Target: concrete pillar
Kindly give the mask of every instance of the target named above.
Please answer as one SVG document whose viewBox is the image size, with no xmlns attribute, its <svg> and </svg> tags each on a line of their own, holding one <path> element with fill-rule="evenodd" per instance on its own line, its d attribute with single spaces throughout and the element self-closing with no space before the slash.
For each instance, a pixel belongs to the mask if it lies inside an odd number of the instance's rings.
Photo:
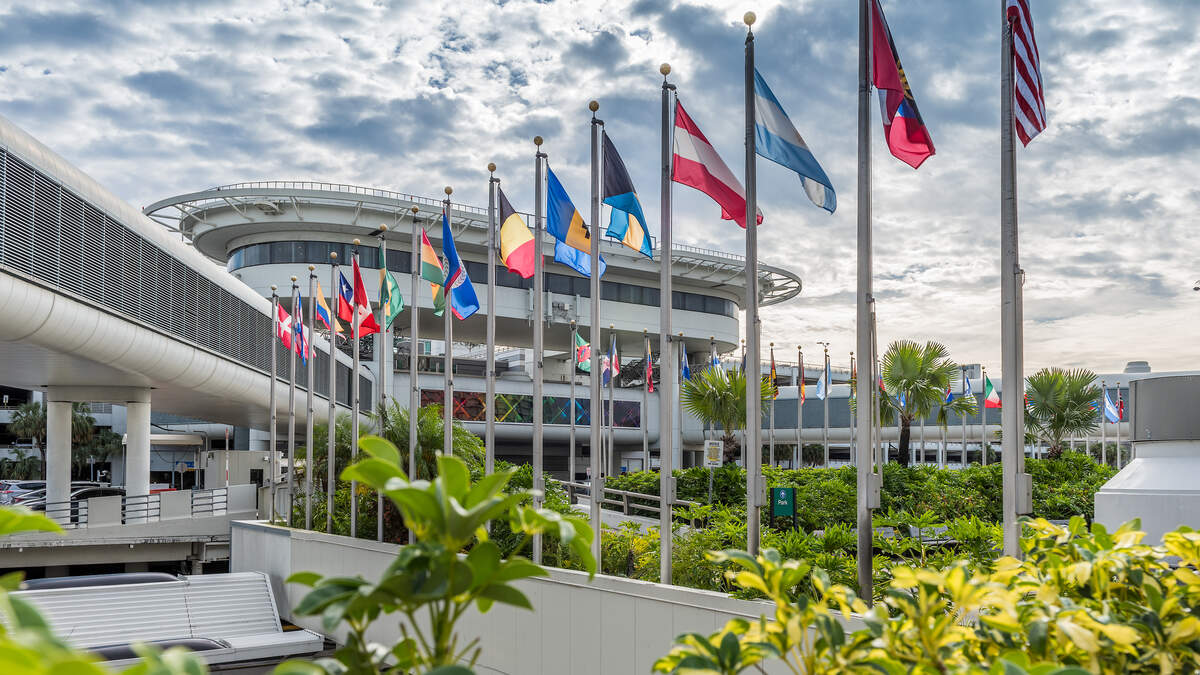
<svg viewBox="0 0 1200 675">
<path fill-rule="evenodd" d="M 150 451 L 150 402 L 146 401 L 126 401 L 127 442 L 126 449 L 126 496 L 149 495 Z"/>
<path fill-rule="evenodd" d="M 71 477 L 71 439 L 72 405 L 71 401 L 56 400 L 50 399 L 46 405 L 47 432 L 46 437 L 46 465 L 47 503 L 63 502 L 69 498 Z"/>
</svg>

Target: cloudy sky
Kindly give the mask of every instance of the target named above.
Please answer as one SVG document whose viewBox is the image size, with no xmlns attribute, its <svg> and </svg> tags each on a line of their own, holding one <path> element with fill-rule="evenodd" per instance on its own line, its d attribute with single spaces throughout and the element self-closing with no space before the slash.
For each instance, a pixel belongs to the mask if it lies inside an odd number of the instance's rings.
<svg viewBox="0 0 1200 675">
<path fill-rule="evenodd" d="M 763 310 L 764 338 L 790 345 L 830 340 L 835 363 L 846 362 L 854 341 L 856 114 L 856 3 L 849 0 L 527 1 L 394 2 L 172 1 L 54 2 L 11 0 L 0 4 L 0 111 L 135 205 L 205 187 L 255 179 L 312 179 L 368 185 L 433 196 L 450 183 L 463 202 L 486 205 L 486 164 L 493 160 L 518 209 L 532 210 L 532 136 L 545 136 L 551 164 L 580 204 L 586 202 L 588 100 L 595 98 L 657 230 L 660 62 L 671 62 L 681 101 L 738 176 L 742 176 L 742 12 L 757 11 L 758 67 L 832 179 L 840 207 L 832 217 L 808 203 L 794 174 L 768 162 L 758 163 L 762 259 L 800 273 L 806 286 L 800 298 Z M 1200 204 L 1200 3 L 1189 0 L 1032 0 L 1051 126 L 1018 155 L 1022 263 L 1025 270 L 1026 365 L 1086 366 L 1102 372 L 1119 371 L 1129 359 L 1148 359 L 1156 370 L 1195 368 L 1200 323 L 1197 209 Z M 999 8 L 994 0 L 884 1 L 885 12 L 937 153 L 916 172 L 888 155 L 873 117 L 875 268 L 881 342 L 898 337 L 943 340 L 957 359 L 999 369 Z M 676 187 L 676 240 L 732 252 L 744 251 L 743 236 L 704 195 Z"/>
</svg>

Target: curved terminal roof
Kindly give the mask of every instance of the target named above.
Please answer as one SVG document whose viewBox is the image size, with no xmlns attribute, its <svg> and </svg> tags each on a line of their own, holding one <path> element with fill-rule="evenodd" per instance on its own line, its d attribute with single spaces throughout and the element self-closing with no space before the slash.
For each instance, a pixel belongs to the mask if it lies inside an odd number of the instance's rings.
<svg viewBox="0 0 1200 675">
<path fill-rule="evenodd" d="M 278 233 L 278 219 L 285 215 L 290 222 L 305 222 L 305 211 L 329 206 L 350 211 L 349 217 L 332 224 L 322 219 L 322 231 L 357 236 L 377 230 L 381 216 L 389 218 L 390 228 L 405 230 L 411 223 L 412 207 L 417 206 L 419 219 L 433 219 L 441 214 L 442 200 L 356 185 L 308 181 L 259 181 L 220 186 L 163 199 L 145 207 L 144 214 L 190 240 L 199 251 L 215 260 L 225 261 L 236 241 L 255 234 Z M 735 254 L 678 244 L 673 246 L 672 259 L 677 275 L 695 284 L 724 290 L 739 298 L 745 273 L 745 257 Z M 788 270 L 759 263 L 760 302 L 763 306 L 779 303 L 798 295 L 803 287 L 800 277 Z M 624 273 L 657 277 L 658 264 L 611 240 L 602 240 L 603 252 L 610 265 L 618 265 Z M 462 204 L 452 204 L 456 237 L 471 230 L 481 242 L 486 240 L 488 209 Z M 232 223 L 226 215 L 230 212 L 237 214 Z"/>
</svg>

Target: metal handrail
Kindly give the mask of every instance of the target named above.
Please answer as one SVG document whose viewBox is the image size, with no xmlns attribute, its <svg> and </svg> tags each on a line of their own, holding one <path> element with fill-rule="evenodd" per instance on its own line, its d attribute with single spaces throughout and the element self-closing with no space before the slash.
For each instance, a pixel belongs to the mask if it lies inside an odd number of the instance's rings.
<svg viewBox="0 0 1200 675">
<path fill-rule="evenodd" d="M 661 515 L 662 505 L 662 496 L 635 492 L 606 487 L 603 488 L 604 496 L 600 501 L 602 505 L 607 504 L 621 507 L 624 515 L 632 515 L 632 509 L 641 509 Z M 576 491 L 583 491 L 590 495 L 591 489 L 591 484 L 571 481 L 560 481 L 561 484 L 567 488 L 569 503 L 576 504 Z M 671 505 L 672 509 L 675 505 L 692 507 L 700 506 L 700 503 L 676 498 Z M 658 506 L 647 504 L 632 504 L 630 499 L 641 499 L 658 502 Z M 608 493 L 619 495 L 621 499 L 608 499 Z M 691 523 L 695 524 L 694 518 Z"/>
<path fill-rule="evenodd" d="M 349 193 L 417 203 L 440 208 L 442 204 L 441 200 L 383 189 L 349 184 L 318 181 L 251 181 L 212 187 L 209 191 L 256 189 L 317 190 L 321 191 Z M 457 210 L 487 215 L 487 209 L 456 203 L 451 205 Z"/>
<path fill-rule="evenodd" d="M 128 524 L 132 522 L 142 523 L 161 522 L 161 498 L 159 494 L 121 496 L 121 523 Z M 45 514 L 67 529 L 78 529 L 88 527 L 88 498 L 56 502 L 50 502 L 45 505 Z M 207 490 L 196 489 L 191 491 L 191 517 L 224 515 L 228 513 L 228 488 L 216 488 Z"/>
</svg>

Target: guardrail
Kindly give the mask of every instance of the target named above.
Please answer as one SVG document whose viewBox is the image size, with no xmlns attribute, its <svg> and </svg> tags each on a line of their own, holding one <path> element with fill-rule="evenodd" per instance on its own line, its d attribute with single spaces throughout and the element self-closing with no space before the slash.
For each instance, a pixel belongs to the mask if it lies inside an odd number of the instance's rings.
<svg viewBox="0 0 1200 675">
<path fill-rule="evenodd" d="M 633 510 L 642 510 L 661 515 L 662 505 L 662 497 L 658 495 L 640 493 L 604 487 L 601 505 L 611 505 L 620 507 L 623 515 L 634 515 Z M 567 489 L 569 502 L 573 505 L 579 503 L 578 499 L 579 493 L 590 496 L 591 492 L 591 485 L 586 483 L 563 481 L 560 483 Z M 699 502 L 677 499 L 670 506 L 699 506 Z M 652 503 L 633 503 L 634 498 Z M 608 498 L 609 494 L 617 495 L 618 499 Z M 696 524 L 695 519 L 691 519 L 692 525 Z"/>
<path fill-rule="evenodd" d="M 45 503 L 45 514 L 66 529 L 76 529 L 127 524 L 141 524 L 181 518 L 201 518 L 227 515 L 229 499 L 227 487 L 208 490 L 170 491 L 146 495 L 98 497 L 66 501 Z"/>
</svg>

